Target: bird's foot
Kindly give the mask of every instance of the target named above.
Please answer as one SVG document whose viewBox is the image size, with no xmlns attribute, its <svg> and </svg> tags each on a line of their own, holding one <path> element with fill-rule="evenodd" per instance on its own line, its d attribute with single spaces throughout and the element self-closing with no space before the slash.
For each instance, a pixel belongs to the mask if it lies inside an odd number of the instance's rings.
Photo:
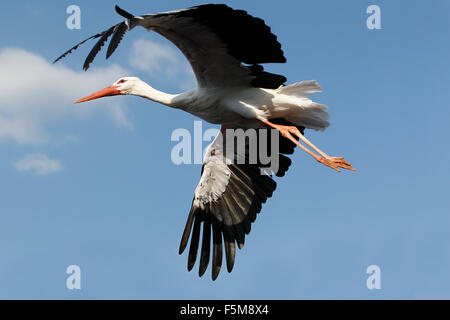
<svg viewBox="0 0 450 320">
<path fill-rule="evenodd" d="M 355 171 L 355 170 L 351 165 L 351 164 L 346 161 L 345 161 L 343 157 L 326 157 L 328 158 L 322 157 L 317 157 L 316 160 L 321 163 L 339 172 L 342 171 L 338 168 L 348 169 L 347 170 Z"/>
</svg>

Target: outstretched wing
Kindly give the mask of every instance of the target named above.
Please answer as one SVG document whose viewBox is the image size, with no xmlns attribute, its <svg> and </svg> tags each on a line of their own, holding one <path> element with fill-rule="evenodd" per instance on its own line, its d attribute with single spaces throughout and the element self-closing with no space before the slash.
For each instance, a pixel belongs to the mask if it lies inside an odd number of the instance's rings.
<svg viewBox="0 0 450 320">
<path fill-rule="evenodd" d="M 78 44 L 59 57 L 55 62 L 63 58 L 88 40 L 101 37 L 86 59 L 83 67 L 86 71 L 97 54 L 112 34 L 112 39 L 107 51 L 107 58 L 114 52 L 126 31 L 138 26 L 157 32 L 175 44 L 183 53 L 190 63 L 196 76 L 199 86 L 223 86 L 250 85 L 267 88 L 276 88 L 286 81 L 285 77 L 263 71 L 261 63 L 282 63 L 286 61 L 281 46 L 276 37 L 262 19 L 253 17 L 242 10 L 235 10 L 225 5 L 217 4 L 208 4 L 181 10 L 138 16 L 134 16 L 116 6 L 116 11 L 128 19 L 105 31 L 91 37 Z"/>
<path fill-rule="evenodd" d="M 277 172 L 273 172 L 259 161 L 250 162 L 251 152 L 251 144 L 261 147 L 262 131 L 266 130 L 264 137 L 270 137 L 266 129 L 259 129 L 254 140 L 248 139 L 243 152 L 239 153 L 241 149 L 235 145 L 234 152 L 231 156 L 225 152 L 228 143 L 237 144 L 236 140 L 227 141 L 224 127 L 207 149 L 203 163 L 201 179 L 194 193 L 194 197 L 180 245 L 179 254 L 183 253 L 191 237 L 188 258 L 188 270 L 191 271 L 197 259 L 197 255 L 200 244 L 200 235 L 203 231 L 201 242 L 199 273 L 200 277 L 204 274 L 211 259 L 211 238 L 212 240 L 212 280 L 216 279 L 221 269 L 223 252 L 224 249 L 228 273 L 232 271 L 235 260 L 236 244 L 241 250 L 244 245 L 246 235 L 250 234 L 251 226 L 265 201 L 271 197 L 276 188 L 276 183 L 272 178 L 272 173 L 281 178 L 289 168 L 291 161 L 285 154 L 293 154 L 295 145 L 287 139 L 281 138 L 276 131 L 279 147 L 279 163 Z M 288 124 L 282 119 L 271 119 L 280 124 Z M 271 145 L 272 141 L 268 139 L 266 144 Z M 298 128 L 303 131 L 303 127 Z M 255 151 L 259 154 L 259 149 Z"/>
</svg>

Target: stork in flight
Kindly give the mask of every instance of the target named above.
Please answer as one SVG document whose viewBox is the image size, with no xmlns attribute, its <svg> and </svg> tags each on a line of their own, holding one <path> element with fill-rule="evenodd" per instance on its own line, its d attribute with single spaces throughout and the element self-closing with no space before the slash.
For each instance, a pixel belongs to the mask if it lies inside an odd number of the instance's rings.
<svg viewBox="0 0 450 320">
<path fill-rule="evenodd" d="M 286 77 L 263 71 L 262 63 L 285 63 L 286 59 L 277 38 L 263 20 L 252 16 L 241 10 L 235 10 L 223 4 L 208 4 L 181 10 L 139 16 L 135 16 L 116 6 L 116 11 L 127 20 L 81 42 L 60 56 L 55 62 L 63 58 L 89 39 L 100 38 L 87 57 L 83 67 L 86 71 L 105 42 L 112 36 L 106 55 L 108 59 L 118 46 L 126 32 L 138 26 L 158 33 L 174 43 L 188 59 L 196 76 L 198 87 L 194 90 L 178 94 L 169 94 L 156 90 L 136 77 L 123 77 L 108 87 L 75 102 L 78 103 L 112 95 L 136 95 L 175 108 L 183 110 L 211 123 L 221 125 L 221 132 L 205 151 L 201 179 L 196 189 L 179 250 L 180 255 L 185 249 L 192 233 L 188 258 L 188 271 L 192 269 L 196 261 L 200 242 L 201 227 L 203 227 L 200 255 L 199 276 L 204 274 L 210 261 L 211 239 L 212 235 L 212 280 L 216 279 L 221 269 L 223 247 L 225 252 L 228 273 L 232 271 L 234 265 L 236 245 L 241 249 L 262 204 L 271 196 L 277 185 L 271 175 L 283 176 L 292 162 L 285 154 L 293 154 L 296 144 L 319 162 L 335 170 L 346 169 L 355 170 L 343 157 L 330 157 L 305 138 L 303 134 L 305 128 L 323 130 L 329 125 L 327 107 L 312 101 L 307 97 L 322 90 L 315 81 L 305 81 L 285 86 Z M 262 163 L 237 163 L 227 160 L 228 155 L 224 152 L 226 141 L 222 135 L 225 129 L 252 128 L 279 130 L 279 164 L 278 172 L 266 172 L 261 174 Z"/>
</svg>

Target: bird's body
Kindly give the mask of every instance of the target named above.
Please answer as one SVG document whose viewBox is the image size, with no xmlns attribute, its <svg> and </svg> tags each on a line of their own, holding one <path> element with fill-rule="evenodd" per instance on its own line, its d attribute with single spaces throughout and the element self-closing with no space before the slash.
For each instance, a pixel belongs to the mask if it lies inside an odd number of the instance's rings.
<svg viewBox="0 0 450 320">
<path fill-rule="evenodd" d="M 221 125 L 221 131 L 205 152 L 201 179 L 194 193 L 194 197 L 180 246 L 180 254 L 184 251 L 191 236 L 187 269 L 191 270 L 196 260 L 200 242 L 200 230 L 203 225 L 199 272 L 202 276 L 210 262 L 210 249 L 212 241 L 212 278 L 217 279 L 222 263 L 222 253 L 225 248 L 227 268 L 229 272 L 233 269 L 236 245 L 241 249 L 262 204 L 272 195 L 277 185 L 271 175 L 283 176 L 292 162 L 286 155 L 293 154 L 296 144 L 320 162 L 338 171 L 342 168 L 353 170 L 350 164 L 341 158 L 328 156 L 303 136 L 304 128 L 323 130 L 329 125 L 327 107 L 309 100 L 309 96 L 322 90 L 315 81 L 304 81 L 285 86 L 286 77 L 264 71 L 261 63 L 282 63 L 286 62 L 281 46 L 262 19 L 253 17 L 241 10 L 234 10 L 225 5 L 209 4 L 175 11 L 139 16 L 135 16 L 117 7 L 116 11 L 127 20 L 81 42 L 58 58 L 55 62 L 69 54 L 81 44 L 92 38 L 100 38 L 86 59 L 84 66 L 86 71 L 108 38 L 113 36 L 107 51 L 107 58 L 113 53 L 127 31 L 139 26 L 158 33 L 170 40 L 181 50 L 190 63 L 197 79 L 198 88 L 179 94 L 170 94 L 159 91 L 134 76 L 121 78 L 109 87 L 77 101 L 82 102 L 106 96 L 121 95 L 136 95 L 192 114 L 208 122 Z M 230 140 L 223 134 L 227 129 L 259 129 L 255 136 L 244 141 L 243 149 L 230 154 L 225 152 L 230 144 L 236 144 L 234 139 Z M 274 143 L 274 139 L 278 139 L 279 149 L 275 151 L 279 164 L 276 168 L 270 167 L 259 158 L 252 162 L 253 154 Z M 271 128 L 278 130 L 282 136 L 267 138 L 267 131 Z M 307 145 L 300 144 L 299 139 Z M 252 144 L 257 145 L 253 151 Z"/>
<path fill-rule="evenodd" d="M 315 81 L 305 81 L 291 85 L 280 87 L 276 89 L 269 89 L 246 86 L 237 86 L 205 88 L 200 87 L 180 94 L 167 94 L 154 89 L 138 78 L 127 77 L 120 79 L 133 84 L 131 88 L 121 89 L 121 83 L 112 84 L 124 94 L 135 95 L 175 108 L 180 109 L 198 117 L 212 124 L 220 124 L 227 127 L 256 128 L 263 127 L 262 119 L 283 118 L 296 125 L 318 130 L 323 130 L 329 125 L 327 107 L 312 101 L 307 97 L 313 93 L 322 90 Z"/>
</svg>

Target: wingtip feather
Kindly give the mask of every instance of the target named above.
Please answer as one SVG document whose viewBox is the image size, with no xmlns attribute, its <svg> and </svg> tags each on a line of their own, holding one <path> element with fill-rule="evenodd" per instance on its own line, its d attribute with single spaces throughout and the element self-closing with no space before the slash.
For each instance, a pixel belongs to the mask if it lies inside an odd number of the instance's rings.
<svg viewBox="0 0 450 320">
<path fill-rule="evenodd" d="M 128 12 L 121 8 L 117 5 L 115 6 L 115 10 L 118 14 L 127 19 L 131 19 L 135 16 L 134 15 Z"/>
</svg>

